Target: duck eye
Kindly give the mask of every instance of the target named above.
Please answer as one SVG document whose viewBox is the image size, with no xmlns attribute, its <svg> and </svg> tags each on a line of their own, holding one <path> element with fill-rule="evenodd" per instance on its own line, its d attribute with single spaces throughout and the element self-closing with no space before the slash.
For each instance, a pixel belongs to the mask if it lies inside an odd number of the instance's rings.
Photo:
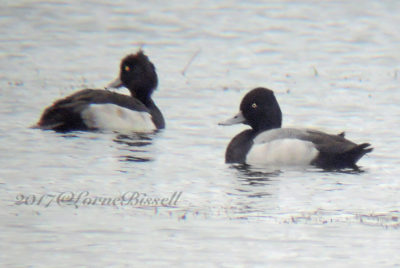
<svg viewBox="0 0 400 268">
<path fill-rule="evenodd" d="M 127 65 L 125 65 L 124 68 L 125 71 L 128 72 L 132 69 Z"/>
<path fill-rule="evenodd" d="M 254 103 L 250 106 L 255 109 L 258 107 L 256 103 Z"/>
</svg>

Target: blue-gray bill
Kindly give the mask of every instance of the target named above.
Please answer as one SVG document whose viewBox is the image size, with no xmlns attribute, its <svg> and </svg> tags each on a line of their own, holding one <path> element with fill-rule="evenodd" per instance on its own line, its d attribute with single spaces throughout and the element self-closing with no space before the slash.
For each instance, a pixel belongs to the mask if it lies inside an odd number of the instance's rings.
<svg viewBox="0 0 400 268">
<path fill-rule="evenodd" d="M 233 125 L 235 124 L 246 123 L 246 120 L 243 115 L 241 111 L 238 111 L 240 112 L 233 117 L 225 121 L 219 122 L 218 125 L 225 126 Z"/>
</svg>

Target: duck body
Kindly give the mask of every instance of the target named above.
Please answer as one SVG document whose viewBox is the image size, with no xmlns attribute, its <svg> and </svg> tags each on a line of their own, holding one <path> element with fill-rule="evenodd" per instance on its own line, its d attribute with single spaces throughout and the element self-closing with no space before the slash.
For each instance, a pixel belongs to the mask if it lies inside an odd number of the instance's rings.
<svg viewBox="0 0 400 268">
<path fill-rule="evenodd" d="M 52 105 L 45 109 L 36 127 L 44 129 L 49 129 L 61 132 L 80 130 L 82 131 L 99 130 L 129 131 L 138 132 L 150 132 L 165 127 L 165 122 L 161 112 L 151 98 L 151 94 L 156 87 L 158 82 L 154 66 L 140 50 L 137 54 L 129 55 L 122 60 L 121 65 L 120 77 L 108 86 L 116 88 L 123 86 L 128 88 L 132 95 L 130 96 L 101 89 L 85 89 L 77 92 L 65 98 L 58 100 Z"/>
<path fill-rule="evenodd" d="M 162 114 L 152 100 L 147 106 L 137 99 L 129 96 L 99 89 L 84 89 L 56 102 L 44 111 L 38 124 L 41 129 L 50 129 L 61 132 L 74 131 L 78 130 L 82 131 L 101 130 L 113 130 L 117 131 L 126 130 L 130 130 L 136 132 L 146 132 L 164 128 L 165 124 Z"/>
<path fill-rule="evenodd" d="M 340 135 L 333 135 L 314 130 L 287 128 L 279 128 L 266 131 L 260 133 L 256 133 L 251 130 L 246 130 L 234 137 L 228 146 L 226 152 L 226 163 L 238 163 L 254 165 L 314 165 L 326 169 L 355 168 L 355 163 L 365 154 L 371 151 L 370 144 L 366 143 L 358 145 L 346 139 Z"/>
<path fill-rule="evenodd" d="M 233 118 L 221 124 L 226 125 L 241 123 L 249 124 L 253 128 L 245 130 L 234 137 L 229 144 L 226 150 L 225 159 L 226 163 L 237 163 L 253 165 L 271 165 L 275 166 L 290 165 L 312 165 L 326 169 L 356 168 L 356 162 L 364 155 L 372 151 L 368 143 L 357 144 L 345 138 L 343 133 L 336 135 L 329 134 L 319 131 L 306 129 L 286 128 L 281 128 L 281 114 L 279 106 L 272 91 L 264 88 L 258 88 L 249 92 L 244 98 L 241 104 L 239 114 Z"/>
</svg>

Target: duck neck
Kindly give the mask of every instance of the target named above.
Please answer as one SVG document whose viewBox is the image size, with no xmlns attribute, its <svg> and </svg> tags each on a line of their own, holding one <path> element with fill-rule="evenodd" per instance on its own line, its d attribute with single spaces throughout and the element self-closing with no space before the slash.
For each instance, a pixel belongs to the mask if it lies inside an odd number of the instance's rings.
<svg viewBox="0 0 400 268">
<path fill-rule="evenodd" d="M 136 98 L 141 101 L 144 105 L 148 106 L 152 104 L 152 102 L 151 95 L 153 90 L 136 88 L 137 89 L 132 90 L 131 93 L 132 97 Z"/>
<path fill-rule="evenodd" d="M 281 124 L 281 120 L 277 120 L 279 121 L 264 121 L 254 126 L 253 124 L 253 130 L 257 133 L 270 130 L 272 129 L 281 128 L 282 122 Z"/>
</svg>

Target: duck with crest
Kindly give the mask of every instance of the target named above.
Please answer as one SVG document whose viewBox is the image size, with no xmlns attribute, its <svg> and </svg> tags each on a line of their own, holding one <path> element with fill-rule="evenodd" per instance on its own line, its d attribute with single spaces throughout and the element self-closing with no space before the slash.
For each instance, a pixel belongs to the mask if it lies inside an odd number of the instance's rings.
<svg viewBox="0 0 400 268">
<path fill-rule="evenodd" d="M 120 66 L 120 70 L 119 77 L 106 88 L 119 88 L 123 86 L 130 90 L 131 96 L 117 93 L 101 89 L 84 89 L 73 94 L 67 97 L 56 101 L 52 105 L 45 109 L 36 127 L 43 129 L 63 132 L 79 130 L 83 131 L 98 130 L 126 131 L 139 132 L 151 132 L 165 127 L 165 122 L 161 112 L 154 102 L 151 97 L 158 84 L 158 79 L 154 65 L 141 49 L 135 54 L 131 54 L 122 59 Z"/>
</svg>

